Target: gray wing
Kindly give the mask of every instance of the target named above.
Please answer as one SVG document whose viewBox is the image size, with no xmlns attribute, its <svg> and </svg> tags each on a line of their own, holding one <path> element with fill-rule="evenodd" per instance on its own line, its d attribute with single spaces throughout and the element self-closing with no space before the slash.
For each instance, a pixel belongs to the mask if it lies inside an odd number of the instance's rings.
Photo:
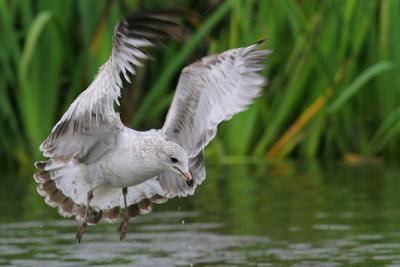
<svg viewBox="0 0 400 267">
<path fill-rule="evenodd" d="M 247 47 L 229 50 L 221 54 L 206 57 L 195 63 L 184 68 L 180 76 L 176 92 L 162 129 L 169 140 L 174 141 L 182 146 L 187 151 L 192 174 L 196 185 L 201 183 L 205 178 L 205 173 L 202 153 L 204 148 L 215 136 L 218 124 L 225 120 L 229 120 L 233 115 L 246 109 L 261 92 L 262 88 L 266 83 L 266 79 L 258 73 L 265 68 L 265 60 L 270 51 L 266 50 L 256 50 L 261 41 L 253 45 Z M 163 186 L 178 195 L 192 194 L 194 190 L 189 188 L 181 179 L 171 179 L 171 177 L 161 177 L 160 182 Z"/>
<path fill-rule="evenodd" d="M 56 160 L 68 161 L 72 158 L 87 162 L 96 160 L 113 147 L 117 135 L 124 127 L 113 107 L 114 102 L 118 103 L 122 86 L 121 75 L 129 82 L 129 73 L 135 74 L 135 67 L 141 66 L 141 61 L 148 58 L 143 49 L 160 44 L 166 37 L 174 37 L 180 33 L 180 26 L 174 22 L 174 18 L 168 14 L 154 13 L 150 13 L 132 16 L 119 22 L 114 32 L 112 50 L 109 59 L 100 69 L 94 80 L 87 89 L 80 94 L 60 120 L 54 127 L 46 140 L 41 144 L 40 149 L 46 157 L 50 157 Z"/>
</svg>

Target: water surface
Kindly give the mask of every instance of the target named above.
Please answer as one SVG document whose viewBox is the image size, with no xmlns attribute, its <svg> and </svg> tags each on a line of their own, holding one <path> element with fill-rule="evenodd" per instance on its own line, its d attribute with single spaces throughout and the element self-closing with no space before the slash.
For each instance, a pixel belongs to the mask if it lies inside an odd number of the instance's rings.
<svg viewBox="0 0 400 267">
<path fill-rule="evenodd" d="M 78 223 L 70 219 L 63 219 L 37 195 L 33 181 L 29 176 L 3 175 L 3 185 L 0 189 L 0 265 L 17 266 L 82 266 L 86 265 L 129 266 L 327 266 L 400 266 L 400 169 L 392 164 L 351 167 L 346 167 L 341 164 L 332 164 L 322 167 L 317 164 L 287 164 L 269 167 L 262 164 L 213 166 L 208 169 L 208 178 L 193 197 L 178 199 L 156 206 L 154 211 L 131 222 L 126 240 L 120 243 L 116 225 L 104 224 L 89 228 L 80 245 L 73 240 Z"/>
</svg>

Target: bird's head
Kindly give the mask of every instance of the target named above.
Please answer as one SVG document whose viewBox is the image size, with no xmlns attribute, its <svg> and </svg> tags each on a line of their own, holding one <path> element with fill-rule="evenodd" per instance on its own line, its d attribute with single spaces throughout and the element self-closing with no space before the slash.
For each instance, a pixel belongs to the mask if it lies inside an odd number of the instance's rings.
<svg viewBox="0 0 400 267">
<path fill-rule="evenodd" d="M 161 157 L 161 163 L 166 171 L 174 173 L 179 176 L 183 178 L 189 187 L 193 187 L 193 181 L 188 165 L 188 157 L 186 151 L 179 145 L 173 142 L 167 141 L 164 145 L 162 150 Z"/>
</svg>

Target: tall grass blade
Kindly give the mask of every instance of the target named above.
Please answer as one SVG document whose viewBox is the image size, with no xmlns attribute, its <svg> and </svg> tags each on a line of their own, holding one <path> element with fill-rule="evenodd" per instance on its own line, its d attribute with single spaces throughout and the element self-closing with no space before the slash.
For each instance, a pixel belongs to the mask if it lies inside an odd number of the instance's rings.
<svg viewBox="0 0 400 267">
<path fill-rule="evenodd" d="M 400 133 L 400 107 L 399 107 L 390 114 L 382 123 L 372 138 L 371 138 L 369 146 L 369 153 L 376 153 L 378 152 L 391 141 Z"/>
<path fill-rule="evenodd" d="M 24 128 L 31 143 L 35 149 L 41 142 L 51 128 L 53 122 L 57 104 L 57 91 L 56 89 L 59 85 L 59 77 L 62 65 L 61 63 L 62 55 L 60 47 L 62 39 L 59 34 L 62 30 L 58 29 L 61 27 L 54 19 L 51 13 L 47 12 L 41 12 L 33 21 L 29 29 L 26 41 L 21 58 L 18 75 L 18 82 L 20 86 L 20 93 L 18 96 L 18 104 L 21 114 Z M 46 60 L 42 60 L 44 56 Z"/>
<path fill-rule="evenodd" d="M 370 67 L 366 70 L 349 85 L 331 104 L 327 109 L 327 112 L 330 114 L 334 113 L 339 109 L 357 93 L 368 81 L 382 73 L 389 70 L 393 69 L 393 64 L 389 62 L 380 62 Z"/>
</svg>

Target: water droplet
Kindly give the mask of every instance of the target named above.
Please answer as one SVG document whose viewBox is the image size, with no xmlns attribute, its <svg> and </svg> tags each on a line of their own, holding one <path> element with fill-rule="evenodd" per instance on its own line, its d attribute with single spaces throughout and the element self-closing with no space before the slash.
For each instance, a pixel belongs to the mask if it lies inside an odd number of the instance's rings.
<svg viewBox="0 0 400 267">
<path fill-rule="evenodd" d="M 190 265 L 190 267 L 193 267 L 194 266 L 192 262 Z"/>
<path fill-rule="evenodd" d="M 185 224 L 185 220 L 181 220 L 183 221 L 180 223 Z"/>
<path fill-rule="evenodd" d="M 188 249 L 191 249 L 191 245 L 188 245 Z"/>
<path fill-rule="evenodd" d="M 177 210 L 181 210 L 181 206 L 179 206 L 178 205 Z"/>
</svg>

